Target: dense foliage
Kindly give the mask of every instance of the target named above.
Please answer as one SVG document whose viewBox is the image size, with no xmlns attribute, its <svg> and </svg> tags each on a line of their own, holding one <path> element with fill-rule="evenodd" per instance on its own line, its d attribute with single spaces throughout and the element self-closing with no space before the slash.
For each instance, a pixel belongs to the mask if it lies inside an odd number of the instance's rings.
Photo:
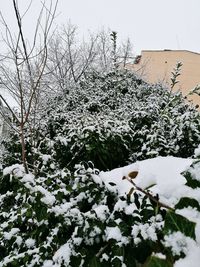
<svg viewBox="0 0 200 267">
<path fill-rule="evenodd" d="M 74 267 L 81 266 L 131 266 L 155 266 L 168 267 L 173 266 L 175 261 L 185 256 L 188 246 L 194 246 L 200 237 L 200 233 L 196 236 L 194 219 L 191 220 L 191 211 L 189 219 L 185 217 L 184 212 L 186 208 L 196 210 L 195 214 L 200 211 L 199 196 L 196 192 L 200 189 L 200 180 L 199 173 L 200 161 L 196 161 L 185 174 L 190 197 L 181 198 L 175 206 L 175 210 L 163 208 L 159 203 L 158 196 L 154 196 L 155 201 L 150 200 L 147 195 L 137 190 L 132 191 L 122 197 L 118 195 L 115 184 L 110 184 L 108 188 L 101 179 L 96 169 L 88 166 L 79 165 L 73 174 L 65 169 L 61 171 L 56 171 L 51 175 L 47 173 L 42 176 L 35 176 L 31 173 L 25 174 L 23 167 L 18 164 L 5 168 L 0 180 L 0 196 L 1 200 L 0 213 L 0 266 L 35 266 L 53 267 L 70 266 Z"/>
<path fill-rule="evenodd" d="M 119 195 L 114 182 L 107 186 L 100 177 L 98 170 L 84 163 L 92 161 L 98 169 L 111 169 L 139 159 L 144 159 L 160 155 L 169 155 L 187 157 L 192 155 L 200 140 L 200 114 L 185 101 L 180 92 L 174 93 L 160 85 L 149 85 L 130 72 L 122 70 L 114 70 L 106 73 L 90 73 L 76 86 L 44 104 L 43 110 L 38 114 L 31 132 L 27 125 L 26 140 L 26 154 L 30 173 L 26 173 L 20 161 L 21 148 L 16 134 L 12 134 L 9 142 L 4 142 L 5 150 L 3 160 L 3 171 L 0 175 L 0 266 L 41 266 L 45 267 L 80 266 L 115 266 L 124 267 L 153 266 L 170 267 L 178 260 L 185 257 L 188 247 L 192 246 L 197 247 L 200 238 L 194 218 L 185 213 L 186 208 L 200 213 L 199 196 L 200 185 L 199 168 L 199 161 L 195 161 L 193 165 L 185 174 L 187 188 L 189 193 L 178 201 L 174 208 L 166 208 L 159 201 L 159 196 L 154 196 L 146 189 L 147 194 L 135 189 L 122 196 Z M 76 171 L 72 170 L 76 164 Z M 4 168 L 14 163 L 11 167 Z"/>
<path fill-rule="evenodd" d="M 44 154 L 50 155 L 61 168 L 67 167 L 73 170 L 74 165 L 83 161 L 92 161 L 96 167 L 102 170 L 112 169 L 134 161 L 154 157 L 160 155 L 170 155 L 182 157 L 190 157 L 200 142 L 200 114 L 188 103 L 185 100 L 180 92 L 173 93 L 161 85 L 154 85 L 146 83 L 130 71 L 120 70 L 113 70 L 105 73 L 93 72 L 80 81 L 80 83 L 72 88 L 64 94 L 48 100 L 41 111 L 37 115 L 37 122 L 31 131 L 27 128 L 26 146 L 28 163 L 37 166 L 39 158 Z M 20 144 L 17 143 L 17 136 L 13 136 L 13 141 L 8 141 L 5 145 L 8 152 L 8 157 L 4 157 L 6 159 L 5 166 L 16 163 L 20 156 L 17 152 L 20 151 Z"/>
<path fill-rule="evenodd" d="M 42 122 L 46 127 L 42 129 L 45 136 L 53 146 L 53 153 L 57 162 L 63 167 L 67 165 L 69 167 L 73 167 L 75 163 L 82 161 L 92 161 L 97 168 L 102 169 L 111 169 L 115 167 L 122 166 L 137 159 L 144 159 L 160 155 L 171 155 L 183 157 L 191 156 L 200 141 L 200 115 L 190 104 L 186 103 L 180 92 L 173 93 L 161 85 L 156 85 L 148 84 L 136 76 L 132 72 L 121 70 L 114 70 L 106 73 L 98 73 L 94 72 L 89 74 L 79 83 L 79 86 L 73 88 L 64 96 L 53 99 L 44 110 Z"/>
<path fill-rule="evenodd" d="M 48 37 L 55 15 L 52 0 L 49 9 L 43 6 L 38 18 L 32 46 L 27 44 L 21 22 L 22 18 L 15 0 L 13 2 L 19 33 L 17 40 L 3 18 L 3 23 L 8 34 L 4 39 L 9 48 L 7 54 L 1 61 L 1 86 L 14 97 L 19 106 L 13 111 L 1 94 L 0 96 L 7 109 L 0 103 L 1 111 L 9 126 L 9 136 L 1 136 L 0 145 L 0 267 L 24 266 L 29 267 L 142 267 L 180 267 L 180 261 L 195 251 L 195 256 L 200 254 L 200 160 L 196 159 L 191 167 L 184 173 L 185 179 L 184 190 L 173 198 L 173 206 L 161 202 L 162 194 L 152 193 L 154 185 L 142 188 L 132 181 L 138 175 L 138 171 L 126 174 L 119 181 L 120 185 L 124 182 L 130 183 L 130 189 L 121 195 L 118 185 L 103 179 L 99 170 L 108 170 L 137 160 L 167 155 L 186 157 L 192 156 L 195 149 L 200 142 L 200 115 L 190 103 L 186 102 L 180 92 L 172 92 L 182 63 L 177 63 L 177 68 L 173 73 L 171 90 L 160 84 L 148 84 L 132 72 L 124 69 L 131 51 L 130 43 L 117 47 L 117 32 L 107 35 L 103 32 L 90 37 L 90 42 L 76 42 L 76 28 L 70 25 L 51 40 Z M 43 20 L 42 15 L 45 10 L 45 23 L 40 36 L 39 29 Z M 41 42 L 40 48 L 36 46 L 38 37 Z M 196 157 L 200 157 L 200 146 Z"/>
</svg>

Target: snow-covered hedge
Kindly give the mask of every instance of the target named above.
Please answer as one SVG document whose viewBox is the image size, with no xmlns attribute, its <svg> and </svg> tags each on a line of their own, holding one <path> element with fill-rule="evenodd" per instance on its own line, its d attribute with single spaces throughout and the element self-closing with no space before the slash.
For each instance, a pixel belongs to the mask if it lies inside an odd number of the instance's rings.
<svg viewBox="0 0 200 267">
<path fill-rule="evenodd" d="M 36 166 L 35 170 L 40 166 L 43 155 L 50 155 L 53 161 L 62 168 L 66 167 L 72 170 L 74 165 L 83 161 L 92 161 L 97 169 L 104 170 L 112 169 L 138 160 L 150 158 L 160 155 L 170 155 L 182 157 L 187 157 L 192 155 L 200 140 L 200 113 L 187 103 L 180 92 L 174 93 L 160 85 L 147 84 L 133 73 L 125 70 L 114 70 L 109 72 L 103 73 L 93 72 L 89 74 L 75 87 L 71 88 L 63 95 L 47 101 L 44 106 L 41 112 L 35 115 L 31 131 L 27 128 L 26 147 L 27 155 L 27 160 L 30 165 Z M 12 136 L 13 139 L 4 144 L 8 152 L 4 157 L 4 161 L 3 166 L 11 165 L 21 158 L 20 154 L 21 149 L 17 136 Z"/>
<path fill-rule="evenodd" d="M 63 167 L 67 165 L 72 166 L 78 162 L 84 161 L 92 161 L 96 167 L 102 170 L 111 169 L 124 165 L 137 159 L 144 159 L 154 157 L 160 155 L 171 155 L 183 157 L 191 156 L 200 141 L 200 114 L 186 102 L 180 92 L 173 93 L 161 85 L 157 85 L 147 84 L 136 76 L 132 72 L 120 70 L 115 70 L 105 73 L 99 73 L 93 72 L 83 79 L 77 87 L 69 90 L 63 98 L 59 97 L 50 102 L 45 110 L 43 117 L 44 124 L 47 125 L 43 132 L 53 145 L 53 150 L 56 160 Z"/>
<path fill-rule="evenodd" d="M 4 169 L 0 181 L 0 266 L 28 266 L 59 267 L 66 266 L 70 267 L 85 266 L 121 266 L 125 267 L 142 266 L 138 264 L 147 264 L 144 266 L 159 266 L 164 267 L 169 266 L 186 267 L 188 262 L 192 262 L 191 266 L 196 267 L 199 261 L 195 262 L 194 259 L 198 259 L 200 252 L 200 196 L 200 161 L 196 160 L 184 175 L 186 179 L 182 194 L 177 195 L 174 207 L 168 207 L 162 202 L 156 192 L 152 193 L 150 188 L 140 188 L 134 183 L 135 179 L 129 179 L 137 176 L 137 171 L 127 174 L 126 178 L 130 180 L 130 190 L 125 194 L 121 194 L 115 182 L 115 176 L 112 181 L 107 182 L 98 171 L 91 166 L 76 165 L 76 171 L 71 173 L 65 169 L 41 176 L 35 176 L 31 173 L 25 174 L 23 167 L 17 164 Z M 149 173 L 150 180 L 153 174 Z"/>
</svg>

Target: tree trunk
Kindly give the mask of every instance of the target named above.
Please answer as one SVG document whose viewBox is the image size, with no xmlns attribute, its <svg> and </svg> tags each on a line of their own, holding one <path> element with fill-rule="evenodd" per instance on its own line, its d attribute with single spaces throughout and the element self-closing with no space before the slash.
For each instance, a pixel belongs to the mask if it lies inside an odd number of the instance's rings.
<svg viewBox="0 0 200 267">
<path fill-rule="evenodd" d="M 20 132 L 21 146 L 22 160 L 24 168 L 26 173 L 29 173 L 28 168 L 28 167 L 26 159 L 26 147 L 24 135 L 24 130 L 23 123 L 21 123 L 20 128 Z"/>
</svg>

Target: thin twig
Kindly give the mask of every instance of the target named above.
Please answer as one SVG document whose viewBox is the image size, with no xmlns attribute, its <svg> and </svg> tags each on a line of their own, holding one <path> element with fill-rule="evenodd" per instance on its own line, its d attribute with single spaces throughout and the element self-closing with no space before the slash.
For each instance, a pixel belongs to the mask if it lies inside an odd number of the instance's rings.
<svg viewBox="0 0 200 267">
<path fill-rule="evenodd" d="M 143 193 L 144 194 L 150 199 L 154 202 L 160 207 L 162 207 L 170 210 L 175 211 L 175 209 L 169 206 L 168 205 L 161 202 L 150 193 L 147 191 L 146 191 L 140 187 L 137 186 L 130 177 L 125 176 L 124 175 L 122 179 L 124 180 L 125 179 L 129 181 L 136 189 L 137 190 Z"/>
<path fill-rule="evenodd" d="M 97 258 L 101 256 L 102 254 L 106 249 L 109 245 L 109 243 L 108 243 L 103 247 L 102 247 L 96 255 Z"/>
</svg>

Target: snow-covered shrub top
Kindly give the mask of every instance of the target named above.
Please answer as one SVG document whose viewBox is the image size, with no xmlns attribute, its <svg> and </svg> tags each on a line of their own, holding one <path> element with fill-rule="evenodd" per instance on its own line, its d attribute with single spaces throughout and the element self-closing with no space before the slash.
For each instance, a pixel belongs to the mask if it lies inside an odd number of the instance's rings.
<svg viewBox="0 0 200 267">
<path fill-rule="evenodd" d="M 141 162 L 137 170 L 139 176 L 143 165 L 146 171 L 146 176 L 141 176 L 137 181 L 137 171 L 135 179 L 131 180 L 129 189 L 123 193 L 119 190 L 123 185 L 122 181 L 127 182 L 124 178 L 132 175 L 128 173 L 136 164 L 125 169 L 115 170 L 108 173 L 102 173 L 90 166 L 77 165 L 75 173 L 71 173 L 66 169 L 47 173 L 42 176 L 36 176 L 31 173 L 26 174 L 22 166 L 17 164 L 4 169 L 1 175 L 0 184 L 0 266 L 55 267 L 100 266 L 122 266 L 126 267 L 137 266 L 142 263 L 146 266 L 178 266 L 185 267 L 189 261 L 193 267 L 197 267 L 200 262 L 193 259 L 199 259 L 200 251 L 200 207 L 199 203 L 200 189 L 200 178 L 199 174 L 200 162 L 196 159 L 193 164 L 185 173 L 185 182 L 180 184 L 179 171 L 183 170 L 192 160 L 179 160 L 171 158 L 171 164 L 181 166 L 172 179 L 177 179 L 177 199 L 172 198 L 166 205 L 156 192 L 155 185 L 151 185 L 153 175 L 150 168 L 153 159 Z M 158 157 L 156 165 L 158 169 L 160 160 Z M 124 177 L 119 178 L 119 170 Z M 49 159 L 44 155 L 44 162 Z M 137 183 L 142 178 L 144 182 Z M 166 172 L 167 167 L 162 171 Z"/>
<path fill-rule="evenodd" d="M 160 155 L 172 155 L 184 157 L 191 156 L 200 140 L 200 115 L 192 106 L 185 102 L 183 97 L 180 92 L 174 93 L 160 85 L 147 84 L 132 73 L 127 71 L 116 70 L 105 73 L 91 73 L 81 81 L 77 87 L 72 88 L 64 95 L 56 98 L 50 101 L 44 111 L 43 119 L 39 120 L 46 126 L 41 130 L 49 140 L 53 141 L 54 153 L 57 161 L 62 167 L 66 166 L 72 166 L 77 162 L 90 160 L 94 162 L 95 166 L 101 169 L 111 169 L 139 159 L 143 159 Z"/>
<path fill-rule="evenodd" d="M 33 119 L 31 132 L 27 127 L 26 136 L 26 142 L 27 160 L 31 167 L 33 164 L 38 170 L 43 161 L 43 155 L 51 155 L 51 159 L 47 164 L 51 162 L 59 168 L 67 167 L 73 170 L 74 165 L 83 161 L 92 161 L 96 167 L 103 171 L 125 165 L 138 159 L 145 159 L 160 155 L 162 156 L 169 155 L 184 157 L 191 156 L 200 141 L 200 116 L 199 112 L 186 102 L 180 92 L 174 93 L 160 85 L 155 85 L 149 84 L 138 78 L 134 73 L 123 70 L 114 70 L 109 72 L 103 73 L 94 72 L 90 73 L 75 86 L 71 88 L 62 95 L 49 99 Z M 11 141 L 4 143 L 7 153 L 3 161 L 3 166 L 11 165 L 20 159 L 21 148 L 17 136 L 13 136 Z"/>
</svg>

